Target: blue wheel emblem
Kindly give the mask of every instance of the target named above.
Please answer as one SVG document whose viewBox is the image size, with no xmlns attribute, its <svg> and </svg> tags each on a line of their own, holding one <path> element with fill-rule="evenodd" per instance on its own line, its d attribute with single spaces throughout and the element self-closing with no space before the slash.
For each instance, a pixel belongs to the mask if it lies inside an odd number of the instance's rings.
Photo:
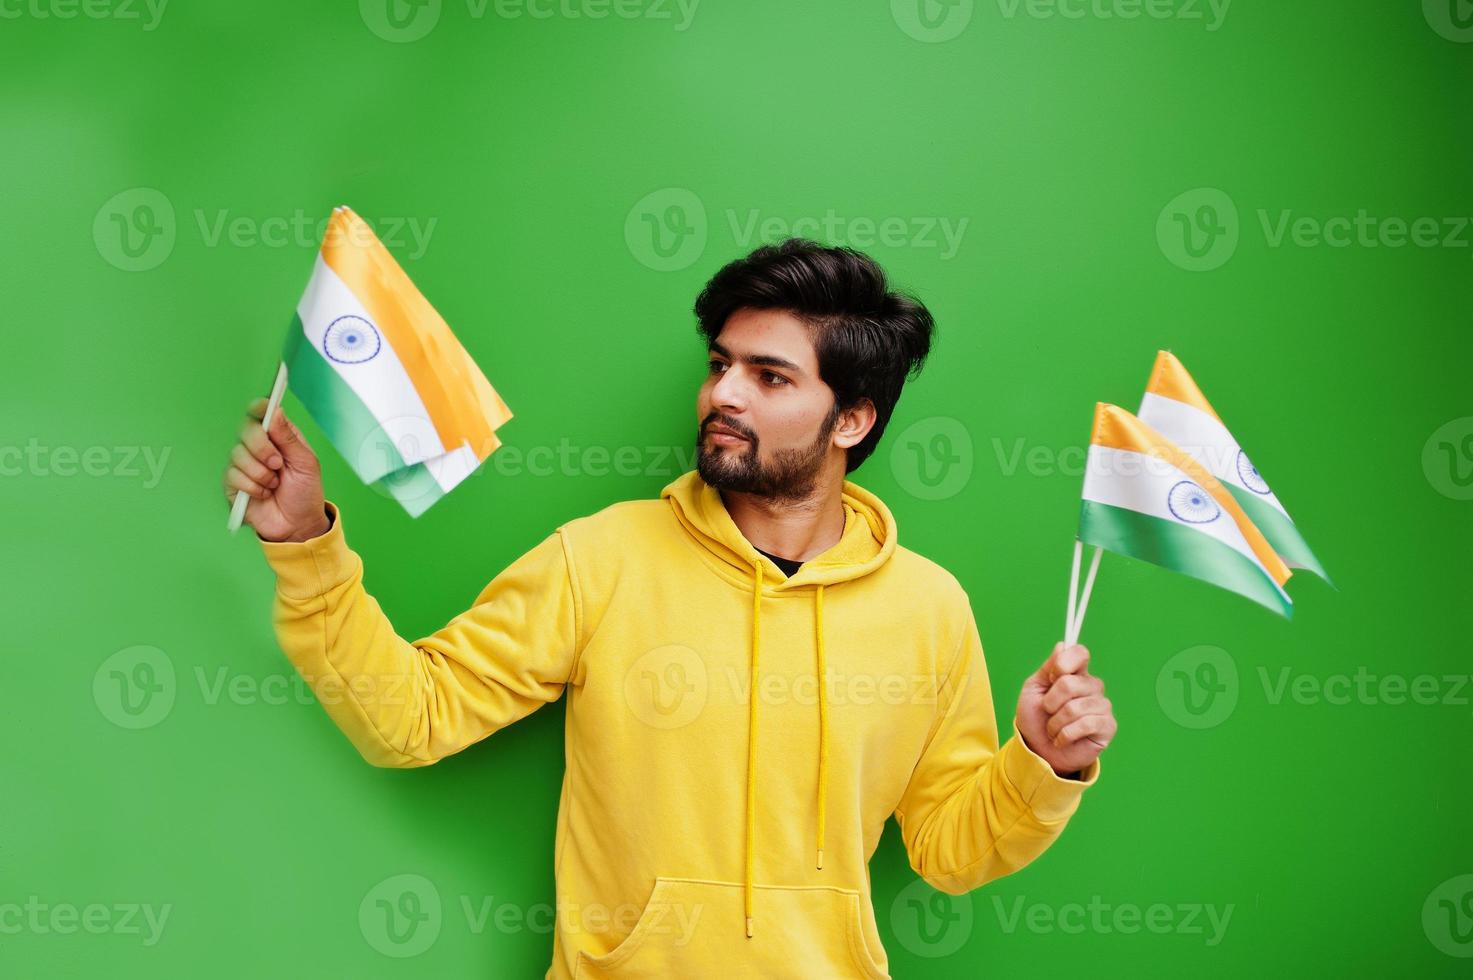
<svg viewBox="0 0 1473 980">
<path fill-rule="evenodd" d="M 1245 453 L 1240 448 L 1237 459 L 1237 470 L 1240 478 L 1248 489 L 1260 495 L 1267 495 L 1271 493 L 1269 486 L 1249 460 Z"/>
<path fill-rule="evenodd" d="M 346 315 L 337 318 L 329 325 L 324 335 L 323 348 L 327 357 L 336 362 L 350 364 L 368 361 L 378 354 L 382 346 L 382 340 L 376 327 L 366 319 L 355 315 Z"/>
<path fill-rule="evenodd" d="M 1210 523 L 1220 516 L 1221 508 L 1209 493 L 1195 482 L 1184 480 L 1175 484 L 1168 493 L 1168 507 L 1173 515 L 1184 522 L 1196 524 Z"/>
</svg>

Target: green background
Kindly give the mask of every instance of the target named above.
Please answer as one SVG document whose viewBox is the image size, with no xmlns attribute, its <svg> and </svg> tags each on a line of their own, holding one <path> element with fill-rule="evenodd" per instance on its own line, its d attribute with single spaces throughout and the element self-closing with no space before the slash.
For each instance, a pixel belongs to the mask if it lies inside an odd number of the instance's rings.
<svg viewBox="0 0 1473 980">
<path fill-rule="evenodd" d="M 1473 728 L 1469 671 L 1471 503 L 1456 478 L 1473 465 L 1469 281 L 1473 231 L 1437 246 L 1273 242 L 1280 217 L 1436 218 L 1442 239 L 1473 211 L 1473 36 L 1466 2 L 1233 3 L 1224 16 L 1181 0 L 1163 17 L 1065 16 L 1055 7 L 705 0 L 691 17 L 520 17 L 454 0 L 420 10 L 405 42 L 374 3 L 171 3 L 155 23 L 147 10 L 28 0 L 0 21 L 5 383 L 0 392 L 5 629 L 0 907 L 105 905 L 113 927 L 101 935 L 27 926 L 0 932 L 0 976 L 539 976 L 550 963 L 553 837 L 562 762 L 562 701 L 429 770 L 385 772 L 365 765 L 318 707 L 283 686 L 294 676 L 270 630 L 272 579 L 249 533 L 228 536 L 219 479 L 245 403 L 264 393 L 317 242 L 286 227 L 347 202 L 385 234 L 393 221 L 435 222 L 427 243 L 388 242 L 515 411 L 492 462 L 417 521 L 354 477 L 292 397 L 286 406 L 314 442 L 373 592 L 405 637 L 426 635 L 468 605 L 487 580 L 559 523 L 622 499 L 653 496 L 682 469 L 661 446 L 689 453 L 704 359 L 689 306 L 711 272 L 759 243 L 749 219 L 840 216 L 832 241 L 862 246 L 935 311 L 940 340 L 874 456 L 852 477 L 892 506 L 903 544 L 952 569 L 972 595 L 1004 727 L 1021 683 L 1060 636 L 1082 446 L 1097 398 L 1135 408 L 1157 347 L 1179 354 L 1297 519 L 1340 589 L 1296 576 L 1292 624 L 1240 598 L 1146 565 L 1106 555 L 1084 634 L 1122 725 L 1100 780 L 1059 842 L 1033 866 L 947 904 L 920 934 L 903 891 L 914 880 L 892 822 L 871 865 L 876 913 L 895 976 L 1467 976 L 1473 924 L 1468 747 Z M 360 927 L 359 904 L 375 885 L 399 873 L 424 876 L 445 903 L 438 939 L 418 957 L 383 956 Z M 174 671 L 173 704 L 154 725 L 122 728 L 106 660 L 139 645 Z M 1215 725 L 1193 728 L 1169 695 L 1174 657 L 1205 644 L 1238 675 Z M 1359 668 L 1376 678 L 1436 677 L 1436 704 L 1273 696 L 1281 676 L 1314 691 Z M 1239 231 L 1199 270 L 1169 230 L 1196 215 L 1204 187 L 1221 193 L 1214 223 Z M 938 500 L 917 489 L 915 448 L 939 427 L 957 435 L 958 474 Z M 669 263 L 639 234 L 677 197 L 699 225 Z M 1172 908 L 1165 935 L 1061 917 L 1093 902 L 1111 909 Z M 160 939 L 150 946 L 111 910 L 134 902 L 171 909 Z M 600 471 L 588 447 L 639 449 L 637 472 Z M 939 218 L 968 223 L 954 255 L 918 231 Z M 510 451 L 563 446 L 572 461 L 534 472 Z M 1217 943 L 1181 906 L 1232 908 Z M 894 218 L 907 234 L 878 243 L 851 220 Z M 477 932 L 461 900 L 506 911 Z M 143 449 L 166 462 L 157 481 L 126 456 Z M 91 476 L 66 465 L 95 446 Z"/>
</svg>

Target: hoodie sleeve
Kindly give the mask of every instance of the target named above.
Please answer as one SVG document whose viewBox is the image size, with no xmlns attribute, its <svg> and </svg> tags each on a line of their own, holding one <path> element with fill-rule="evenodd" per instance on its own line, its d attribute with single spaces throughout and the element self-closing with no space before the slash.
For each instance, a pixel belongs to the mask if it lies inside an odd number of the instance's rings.
<svg viewBox="0 0 1473 980">
<path fill-rule="evenodd" d="M 268 563 L 277 577 L 272 620 L 281 647 L 330 716 L 368 762 L 379 767 L 409 768 L 434 764 L 559 698 L 572 672 L 578 648 L 575 592 L 561 529 L 556 530 L 494 577 L 471 606 L 435 633 L 411 642 L 400 637 L 373 597 L 364 590 L 362 559 L 346 545 L 341 514 L 327 501 L 333 526 L 320 536 L 301 543 L 260 541 Z"/>
<path fill-rule="evenodd" d="M 934 888 L 956 896 L 1025 867 L 1057 838 L 1078 805 L 1085 788 L 1096 783 L 1100 769 L 1098 758 L 1074 780 L 1059 777 L 1048 763 L 1026 746 L 1013 721 L 1008 741 L 999 748 L 997 724 L 980 637 L 968 603 L 966 632 L 952 663 L 938 686 L 937 714 L 932 731 L 895 813 L 912 868 Z"/>
</svg>

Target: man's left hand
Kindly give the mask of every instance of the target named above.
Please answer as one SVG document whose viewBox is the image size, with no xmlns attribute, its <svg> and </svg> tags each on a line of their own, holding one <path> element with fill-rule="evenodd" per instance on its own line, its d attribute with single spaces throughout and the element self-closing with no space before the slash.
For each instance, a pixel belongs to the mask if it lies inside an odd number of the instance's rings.
<svg viewBox="0 0 1473 980">
<path fill-rule="evenodd" d="M 1028 748 L 1048 762 L 1059 776 L 1069 776 L 1087 767 L 1100 755 L 1116 734 L 1117 725 L 1109 699 L 1104 698 L 1104 681 L 1088 673 L 1089 651 L 1082 645 L 1066 646 L 1060 641 L 1047 661 L 1024 683 L 1018 702 L 1015 722 Z"/>
</svg>

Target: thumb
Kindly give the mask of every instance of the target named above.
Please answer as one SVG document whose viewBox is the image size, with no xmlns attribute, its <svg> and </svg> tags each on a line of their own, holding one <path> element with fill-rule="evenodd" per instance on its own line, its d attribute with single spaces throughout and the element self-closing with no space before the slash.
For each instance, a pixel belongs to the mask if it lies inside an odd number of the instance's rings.
<svg viewBox="0 0 1473 980">
<path fill-rule="evenodd" d="M 1079 644 L 1067 646 L 1062 641 L 1056 643 L 1049 657 L 1036 674 L 1046 686 L 1050 686 L 1060 677 L 1067 674 L 1086 673 L 1090 658 L 1089 649 Z"/>
<path fill-rule="evenodd" d="M 273 443 L 281 453 L 286 464 L 291 467 L 300 467 L 304 465 L 315 465 L 317 461 L 315 454 L 300 431 L 287 417 L 283 408 L 278 405 L 278 410 L 272 418 L 268 433 Z"/>
<path fill-rule="evenodd" d="M 1029 684 L 1046 690 L 1050 687 L 1058 673 L 1057 666 L 1057 660 L 1065 648 L 1065 644 L 1061 641 L 1056 643 L 1050 655 L 1044 662 L 1028 679 Z"/>
</svg>

